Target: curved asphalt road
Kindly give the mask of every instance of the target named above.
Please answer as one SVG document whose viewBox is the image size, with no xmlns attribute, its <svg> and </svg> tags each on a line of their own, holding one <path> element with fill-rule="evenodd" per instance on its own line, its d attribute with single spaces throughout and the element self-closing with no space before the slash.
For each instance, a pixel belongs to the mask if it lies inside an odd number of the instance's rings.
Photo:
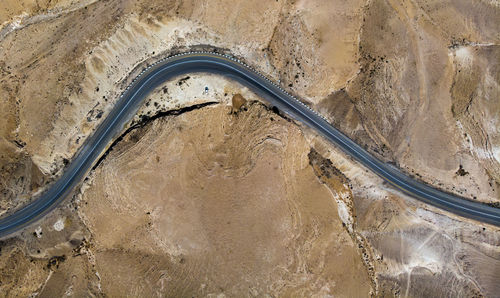
<svg viewBox="0 0 500 298">
<path fill-rule="evenodd" d="M 412 179 L 393 167 L 373 157 L 365 150 L 335 128 L 319 115 L 263 76 L 235 59 L 225 56 L 212 53 L 194 52 L 175 56 L 159 61 L 145 69 L 122 94 L 110 113 L 98 127 L 92 136 L 87 139 L 62 176 L 43 193 L 26 206 L 5 217 L 0 218 L 0 238 L 17 231 L 38 220 L 57 206 L 75 187 L 85 177 L 89 170 L 117 134 L 121 132 L 131 118 L 137 111 L 143 100 L 152 90 L 167 80 L 183 74 L 204 72 L 220 74 L 233 79 L 249 87 L 276 107 L 309 126 L 365 166 L 403 192 L 419 200 L 458 215 L 495 225 L 500 227 L 500 209 L 495 208 L 447 193 L 438 190 Z"/>
</svg>

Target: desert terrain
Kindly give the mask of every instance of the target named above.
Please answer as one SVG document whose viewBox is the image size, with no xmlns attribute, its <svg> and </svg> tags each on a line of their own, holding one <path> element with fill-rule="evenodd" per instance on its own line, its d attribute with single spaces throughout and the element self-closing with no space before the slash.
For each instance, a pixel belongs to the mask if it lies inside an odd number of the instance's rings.
<svg viewBox="0 0 500 298">
<path fill-rule="evenodd" d="M 165 83 L 146 98 L 142 107 L 81 184 L 62 205 L 41 221 L 0 242 L 0 292 L 2 296 L 229 296 L 391 296 L 494 296 L 500 292 L 500 229 L 459 217 L 419 202 L 394 189 L 306 127 L 275 110 L 251 90 L 222 76 L 192 73 Z M 143 67 L 172 54 L 196 50 L 217 51 L 235 56 L 276 82 L 329 119 L 340 130 L 381 159 L 392 163 L 413 177 L 441 189 L 494 206 L 500 205 L 500 30 L 500 4 L 495 1 L 283 1 L 129 1 L 2 1 L 0 8 L 0 211 L 5 216 L 24 205 L 59 177 L 83 143 L 111 109 L 119 96 Z"/>
</svg>

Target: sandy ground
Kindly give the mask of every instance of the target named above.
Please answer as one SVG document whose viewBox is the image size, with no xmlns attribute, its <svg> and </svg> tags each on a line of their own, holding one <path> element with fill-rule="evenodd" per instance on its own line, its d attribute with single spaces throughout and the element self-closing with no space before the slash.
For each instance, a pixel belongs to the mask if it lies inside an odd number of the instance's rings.
<svg viewBox="0 0 500 298">
<path fill-rule="evenodd" d="M 413 201 L 394 191 L 306 129 L 269 112 L 249 90 L 216 76 L 192 76 L 181 83 L 175 79 L 153 93 L 134 121 L 192 105 L 213 102 L 218 104 L 178 115 L 161 118 L 123 138 L 71 200 L 38 225 L 2 243 L 2 292 L 24 295 L 36 292 L 49 296 L 59 293 L 123 293 L 121 287 L 137 287 L 137 276 L 144 276 L 145 284 L 164 283 L 163 293 L 182 293 L 238 295 L 244 293 L 308 294 L 350 296 L 354 293 L 421 296 L 443 293 L 493 296 L 498 290 L 499 229 L 476 224 Z M 414 177 L 469 198 L 499 204 L 500 159 L 499 118 L 499 33 L 495 26 L 500 21 L 499 3 L 488 1 L 366 1 L 273 1 L 263 6 L 261 1 L 109 1 L 3 1 L 0 5 L 0 189 L 0 211 L 4 214 L 20 207 L 59 175 L 81 144 L 106 115 L 123 88 L 143 66 L 159 58 L 190 49 L 214 49 L 235 55 L 276 81 L 323 113 L 340 129 L 381 158 L 397 164 Z M 242 94 L 248 101 L 247 109 L 229 116 L 234 94 Z M 332 246 L 354 265 L 347 271 L 343 258 L 324 253 Z M 134 218 L 127 229 L 114 234 L 127 218 Z M 253 222 L 255 228 L 247 237 L 240 232 Z M 346 284 L 358 272 L 365 272 L 366 277 Z M 111 225 L 102 224 L 110 214 L 118 214 Z M 151 193 L 149 183 L 162 184 Z M 262 250 L 248 250 L 256 241 Z M 203 131 L 213 128 L 213 140 Z M 124 274 L 129 267 L 136 268 L 133 275 Z M 176 174 L 163 170 L 162 165 L 176 170 Z M 227 216 L 234 225 L 221 225 Z M 193 270 L 193 279 L 182 277 Z M 218 191 L 223 193 L 221 201 L 215 198 Z M 274 187 L 280 191 L 259 192 Z M 178 130 L 189 130 L 190 138 Z M 206 259 L 221 260 L 204 264 Z M 123 260 L 133 259 L 135 266 Z"/>
</svg>

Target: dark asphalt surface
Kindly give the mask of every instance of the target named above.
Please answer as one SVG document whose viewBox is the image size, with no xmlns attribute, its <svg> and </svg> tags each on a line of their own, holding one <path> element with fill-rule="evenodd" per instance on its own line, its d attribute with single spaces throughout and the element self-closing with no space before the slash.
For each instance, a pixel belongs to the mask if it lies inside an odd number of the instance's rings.
<svg viewBox="0 0 500 298">
<path fill-rule="evenodd" d="M 154 89 L 166 81 L 181 75 L 191 73 L 216 73 L 235 80 L 245 85 L 285 113 L 309 126 L 339 148 L 404 193 L 421 201 L 461 216 L 487 223 L 500 226 L 500 209 L 476 202 L 438 190 L 408 177 L 397 169 L 377 159 L 331 125 L 319 115 L 284 91 L 284 90 L 250 68 L 231 58 L 211 53 L 196 52 L 174 56 L 160 61 L 144 70 L 122 94 L 110 113 L 87 140 L 64 171 L 63 175 L 44 192 L 24 207 L 0 219 L 0 238 L 20 230 L 41 218 L 56 207 L 81 182 L 112 140 L 121 132 L 139 108 L 146 96 Z"/>
</svg>

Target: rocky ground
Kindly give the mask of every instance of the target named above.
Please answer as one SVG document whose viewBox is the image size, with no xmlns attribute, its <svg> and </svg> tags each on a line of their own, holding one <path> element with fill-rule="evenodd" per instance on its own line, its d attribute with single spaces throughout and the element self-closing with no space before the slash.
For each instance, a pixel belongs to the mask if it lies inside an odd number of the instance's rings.
<svg viewBox="0 0 500 298">
<path fill-rule="evenodd" d="M 460 218 L 409 199 L 387 185 L 305 127 L 272 110 L 252 91 L 219 76 L 196 74 L 167 82 L 148 97 L 130 126 L 112 146 L 68 202 L 29 229 L 2 241 L 0 260 L 0 291 L 8 296 L 29 295 L 194 296 L 220 295 L 233 296 L 368 296 L 495 296 L 499 291 L 500 229 Z M 499 96 L 500 87 L 499 4 L 494 1 L 342 1 L 227 1 L 109 1 L 3 1 L 0 5 L 0 192 L 0 211 L 6 214 L 27 203 L 31 197 L 55 180 L 90 133 L 108 113 L 120 92 L 143 66 L 165 56 L 194 49 L 215 50 L 237 56 L 313 106 L 338 127 L 381 159 L 391 161 L 415 177 L 435 186 L 485 203 L 498 204 L 500 179 Z"/>
</svg>

